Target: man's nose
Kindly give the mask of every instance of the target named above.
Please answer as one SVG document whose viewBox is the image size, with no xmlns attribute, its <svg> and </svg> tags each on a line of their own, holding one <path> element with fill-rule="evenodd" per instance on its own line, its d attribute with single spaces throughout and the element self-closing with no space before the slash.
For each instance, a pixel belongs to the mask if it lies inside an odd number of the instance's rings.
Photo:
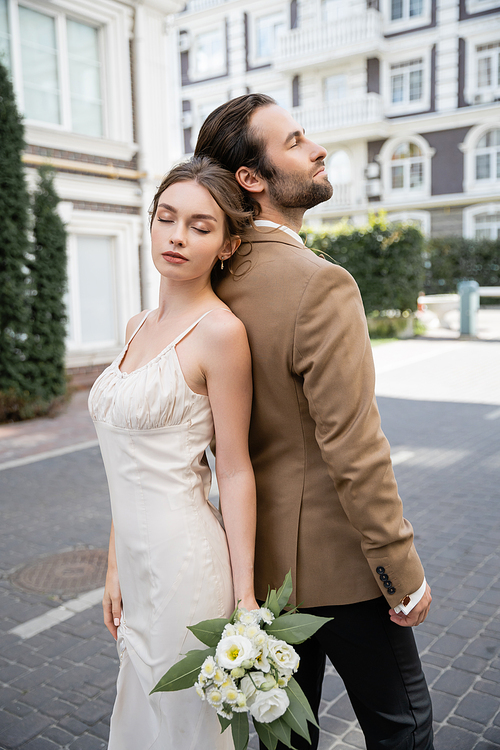
<svg viewBox="0 0 500 750">
<path fill-rule="evenodd" d="M 319 160 L 324 160 L 327 155 L 327 152 L 325 148 L 311 141 L 311 161 L 315 162 Z"/>
</svg>

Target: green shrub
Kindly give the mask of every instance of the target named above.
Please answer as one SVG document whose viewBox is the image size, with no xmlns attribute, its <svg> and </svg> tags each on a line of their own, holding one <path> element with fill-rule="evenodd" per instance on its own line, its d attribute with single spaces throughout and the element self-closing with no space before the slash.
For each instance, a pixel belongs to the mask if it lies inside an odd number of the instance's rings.
<svg viewBox="0 0 500 750">
<path fill-rule="evenodd" d="M 388 223 L 384 214 L 371 216 L 368 225 L 361 227 L 354 227 L 344 222 L 318 231 L 309 229 L 303 230 L 302 235 L 307 245 L 330 261 L 341 265 L 352 274 L 359 286 L 367 315 L 386 310 L 413 311 L 417 310 L 417 297 L 422 288 L 424 277 L 424 269 L 422 253 L 423 239 L 419 229 L 410 225 L 397 225 Z"/>
<path fill-rule="evenodd" d="M 0 393 L 20 394 L 28 390 L 29 384 L 26 361 L 29 324 L 29 309 L 27 293 L 27 272 L 26 263 L 29 250 L 28 233 L 29 199 L 21 156 L 24 147 L 23 126 L 15 101 L 13 89 L 6 68 L 0 63 L 0 290 Z"/>
<path fill-rule="evenodd" d="M 457 283 L 462 280 L 476 280 L 480 286 L 500 286 L 500 240 L 474 239 L 455 237 L 443 237 L 429 240 L 426 244 L 425 252 L 426 258 L 425 262 L 426 270 L 424 286 L 424 291 L 428 294 L 457 292 Z"/>
</svg>

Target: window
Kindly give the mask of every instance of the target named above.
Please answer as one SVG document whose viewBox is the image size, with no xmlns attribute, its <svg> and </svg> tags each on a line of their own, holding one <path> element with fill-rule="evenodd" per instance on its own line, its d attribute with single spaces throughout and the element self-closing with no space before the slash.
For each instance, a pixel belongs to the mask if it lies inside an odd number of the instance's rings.
<svg viewBox="0 0 500 750">
<path fill-rule="evenodd" d="M 484 92 L 500 90 L 500 41 L 489 43 L 476 46 L 476 62 L 477 66 L 476 73 L 476 83 L 478 92 Z"/>
<path fill-rule="evenodd" d="M 351 187 L 352 183 L 351 160 L 348 153 L 344 150 L 338 150 L 329 157 L 327 164 L 327 170 L 330 181 L 333 187 L 333 195 L 330 202 L 335 206 L 349 206 L 351 203 Z"/>
<path fill-rule="evenodd" d="M 427 211 L 401 211 L 403 212 L 391 213 L 388 214 L 388 219 L 391 223 L 398 224 L 409 224 L 419 229 L 425 237 L 430 236 L 431 220 L 430 213 Z"/>
<path fill-rule="evenodd" d="M 347 97 L 347 76 L 344 74 L 340 75 L 333 75 L 324 79 L 324 102 L 334 102 L 339 99 L 343 99 Z"/>
<path fill-rule="evenodd" d="M 422 189 L 424 184 L 424 160 L 422 152 L 418 146 L 411 142 L 403 142 L 393 151 L 391 166 L 391 190 L 417 191 Z"/>
<path fill-rule="evenodd" d="M 493 240 L 500 239 L 500 210 L 493 212 L 488 212 L 476 214 L 474 218 L 475 228 L 474 235 L 476 239 L 480 239 L 484 238 Z"/>
<path fill-rule="evenodd" d="M 424 12 L 424 0 L 391 0 L 390 13 L 391 21 L 406 19 L 411 19 L 422 16 Z"/>
<path fill-rule="evenodd" d="M 493 129 L 485 133 L 478 141 L 475 154 L 475 177 L 476 181 L 500 181 L 500 129 Z"/>
<path fill-rule="evenodd" d="M 103 136 L 103 106 L 101 90 L 101 67 L 98 28 L 60 15 L 44 13 L 29 7 L 12 5 L 17 11 L 16 24 L 11 23 L 16 30 L 16 36 L 10 35 L 11 42 L 18 42 L 20 53 L 19 69 L 13 69 L 13 77 L 19 96 L 19 105 L 27 120 L 61 127 L 83 135 Z M 0 40 L 6 61 L 11 65 L 12 56 L 9 50 L 9 35 L 6 0 L 0 0 Z"/>
<path fill-rule="evenodd" d="M 258 17 L 255 23 L 255 34 L 256 38 L 255 53 L 257 59 L 263 58 L 268 59 L 272 57 L 276 48 L 276 44 L 279 34 L 285 30 L 284 16 L 280 13 L 274 13 L 274 14 Z"/>
<path fill-rule="evenodd" d="M 69 339 L 73 348 L 105 347 L 114 345 L 118 342 L 117 325 L 113 239 L 108 236 L 72 235 L 69 245 L 69 292 L 67 298 L 69 325 Z"/>
<path fill-rule="evenodd" d="M 423 99 L 424 91 L 424 64 L 422 58 L 415 59 L 403 62 L 395 63 L 390 66 L 390 77 L 391 103 L 395 105 L 419 102 Z"/>
<path fill-rule="evenodd" d="M 218 27 L 197 35 L 194 44 L 194 79 L 207 78 L 225 73 L 226 55 L 226 44 L 225 35 L 223 27 Z"/>
</svg>

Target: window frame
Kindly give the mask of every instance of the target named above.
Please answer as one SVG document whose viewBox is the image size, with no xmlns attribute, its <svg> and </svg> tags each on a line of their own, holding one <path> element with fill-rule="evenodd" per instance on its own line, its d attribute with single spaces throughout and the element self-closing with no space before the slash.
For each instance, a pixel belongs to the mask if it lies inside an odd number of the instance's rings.
<svg viewBox="0 0 500 750">
<path fill-rule="evenodd" d="M 422 49 L 415 51 L 400 52 L 397 56 L 392 56 L 384 62 L 384 96 L 387 114 L 391 116 L 406 115 L 410 115 L 415 113 L 428 111 L 430 107 L 431 50 L 431 48 Z M 407 83 L 405 86 L 405 98 L 400 102 L 392 102 L 392 77 L 399 74 L 392 72 L 392 66 L 405 64 L 417 59 L 421 59 L 422 81 L 422 96 L 418 99 L 414 100 L 410 100 L 410 77 L 411 69 L 408 68 Z"/>
<path fill-rule="evenodd" d="M 477 237 L 475 231 L 476 229 L 475 220 L 476 216 L 486 213 L 496 214 L 500 212 L 500 202 L 494 202 L 490 203 L 481 203 L 464 208 L 463 213 L 463 233 L 464 237 L 474 239 Z"/>
<path fill-rule="evenodd" d="M 491 103 L 498 103 L 493 101 L 500 96 L 500 71 L 496 70 L 497 81 L 495 86 L 479 87 L 478 82 L 478 60 L 483 55 L 476 50 L 478 46 L 497 43 L 500 41 L 500 31 L 496 30 L 492 30 L 488 30 L 466 36 L 466 61 L 465 70 L 464 93 L 465 101 L 471 105 L 479 105 Z M 500 47 L 497 56 L 500 65 Z"/>
<path fill-rule="evenodd" d="M 462 144 L 458 144 L 460 149 L 464 155 L 464 174 L 463 189 L 465 193 L 480 194 L 498 194 L 498 190 L 500 186 L 500 178 L 495 176 L 488 179 L 476 180 L 476 159 L 478 143 L 488 131 L 500 129 L 496 118 L 491 121 L 472 127 L 467 134 Z M 500 145 L 496 148 L 500 149 Z"/>
<path fill-rule="evenodd" d="M 226 24 L 225 19 L 221 19 L 219 22 L 211 24 L 201 29 L 192 29 L 192 42 L 190 46 L 189 57 L 189 77 L 191 82 L 203 81 L 222 76 L 227 74 L 227 53 Z M 220 35 L 222 53 L 222 60 L 219 66 L 209 71 L 204 71 L 200 70 L 198 65 L 197 54 L 200 48 L 199 41 L 200 37 L 216 32 Z"/>
<path fill-rule="evenodd" d="M 405 203 L 413 201 L 417 198 L 429 197 L 431 193 L 431 160 L 435 151 L 421 135 L 414 133 L 388 139 L 384 144 L 375 160 L 381 164 L 381 172 L 383 200 L 389 203 Z M 423 179 L 421 187 L 417 189 L 411 189 L 405 184 L 403 188 L 392 189 L 392 168 L 394 164 L 392 157 L 396 149 L 402 144 L 407 142 L 413 143 L 420 149 L 423 168 Z"/>
<path fill-rule="evenodd" d="M 259 67 L 268 65 L 272 62 L 273 54 L 266 56 L 258 54 L 258 22 L 262 19 L 268 17 L 282 17 L 283 33 L 287 32 L 289 24 L 289 19 L 284 9 L 270 12 L 269 10 L 253 13 L 249 17 L 249 62 L 252 67 Z"/>
<path fill-rule="evenodd" d="M 104 4 L 96 0 L 86 0 L 84 10 L 80 13 L 69 0 L 59 0 L 57 6 L 38 0 L 7 0 L 9 18 L 10 46 L 13 84 L 18 103 L 22 102 L 22 77 L 20 39 L 17 11 L 19 4 L 46 15 L 56 15 L 98 28 L 99 34 L 99 48 L 101 67 L 101 87 L 103 132 L 101 136 L 81 134 L 56 124 L 33 120 L 25 120 L 26 140 L 30 143 L 45 147 L 93 154 L 126 160 L 130 159 L 135 152 L 133 145 L 132 94 L 129 45 L 130 27 L 133 17 L 132 8 L 108 3 Z"/>
<path fill-rule="evenodd" d="M 386 32 L 391 34 L 400 32 L 409 31 L 418 28 L 429 26 L 432 22 L 432 4 L 431 0 L 423 0 L 423 10 L 422 14 L 413 17 L 409 15 L 410 0 L 403 0 L 403 8 L 408 12 L 403 13 L 403 17 L 399 19 L 391 19 L 392 9 L 392 0 L 382 0 L 380 8 L 383 14 L 385 21 L 385 26 Z"/>
<path fill-rule="evenodd" d="M 429 211 L 409 210 L 405 211 L 390 212 L 386 215 L 389 222 L 400 222 L 404 223 L 411 222 L 419 222 L 421 227 L 418 227 L 424 236 L 425 237 L 430 237 L 431 229 L 431 215 Z"/>
</svg>

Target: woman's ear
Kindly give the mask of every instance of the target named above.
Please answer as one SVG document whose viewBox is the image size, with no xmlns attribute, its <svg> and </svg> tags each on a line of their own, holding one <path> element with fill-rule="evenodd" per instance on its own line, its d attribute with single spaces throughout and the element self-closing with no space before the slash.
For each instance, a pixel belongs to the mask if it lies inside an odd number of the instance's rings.
<svg viewBox="0 0 500 750">
<path fill-rule="evenodd" d="M 240 167 L 235 174 L 236 179 L 241 187 L 248 192 L 257 193 L 263 192 L 265 188 L 264 181 L 250 169 L 246 167 Z"/>
<path fill-rule="evenodd" d="M 223 254 L 221 257 L 221 259 L 225 260 L 230 258 L 236 251 L 241 244 L 241 240 L 239 236 L 232 236 L 225 241 L 223 250 Z"/>
</svg>

